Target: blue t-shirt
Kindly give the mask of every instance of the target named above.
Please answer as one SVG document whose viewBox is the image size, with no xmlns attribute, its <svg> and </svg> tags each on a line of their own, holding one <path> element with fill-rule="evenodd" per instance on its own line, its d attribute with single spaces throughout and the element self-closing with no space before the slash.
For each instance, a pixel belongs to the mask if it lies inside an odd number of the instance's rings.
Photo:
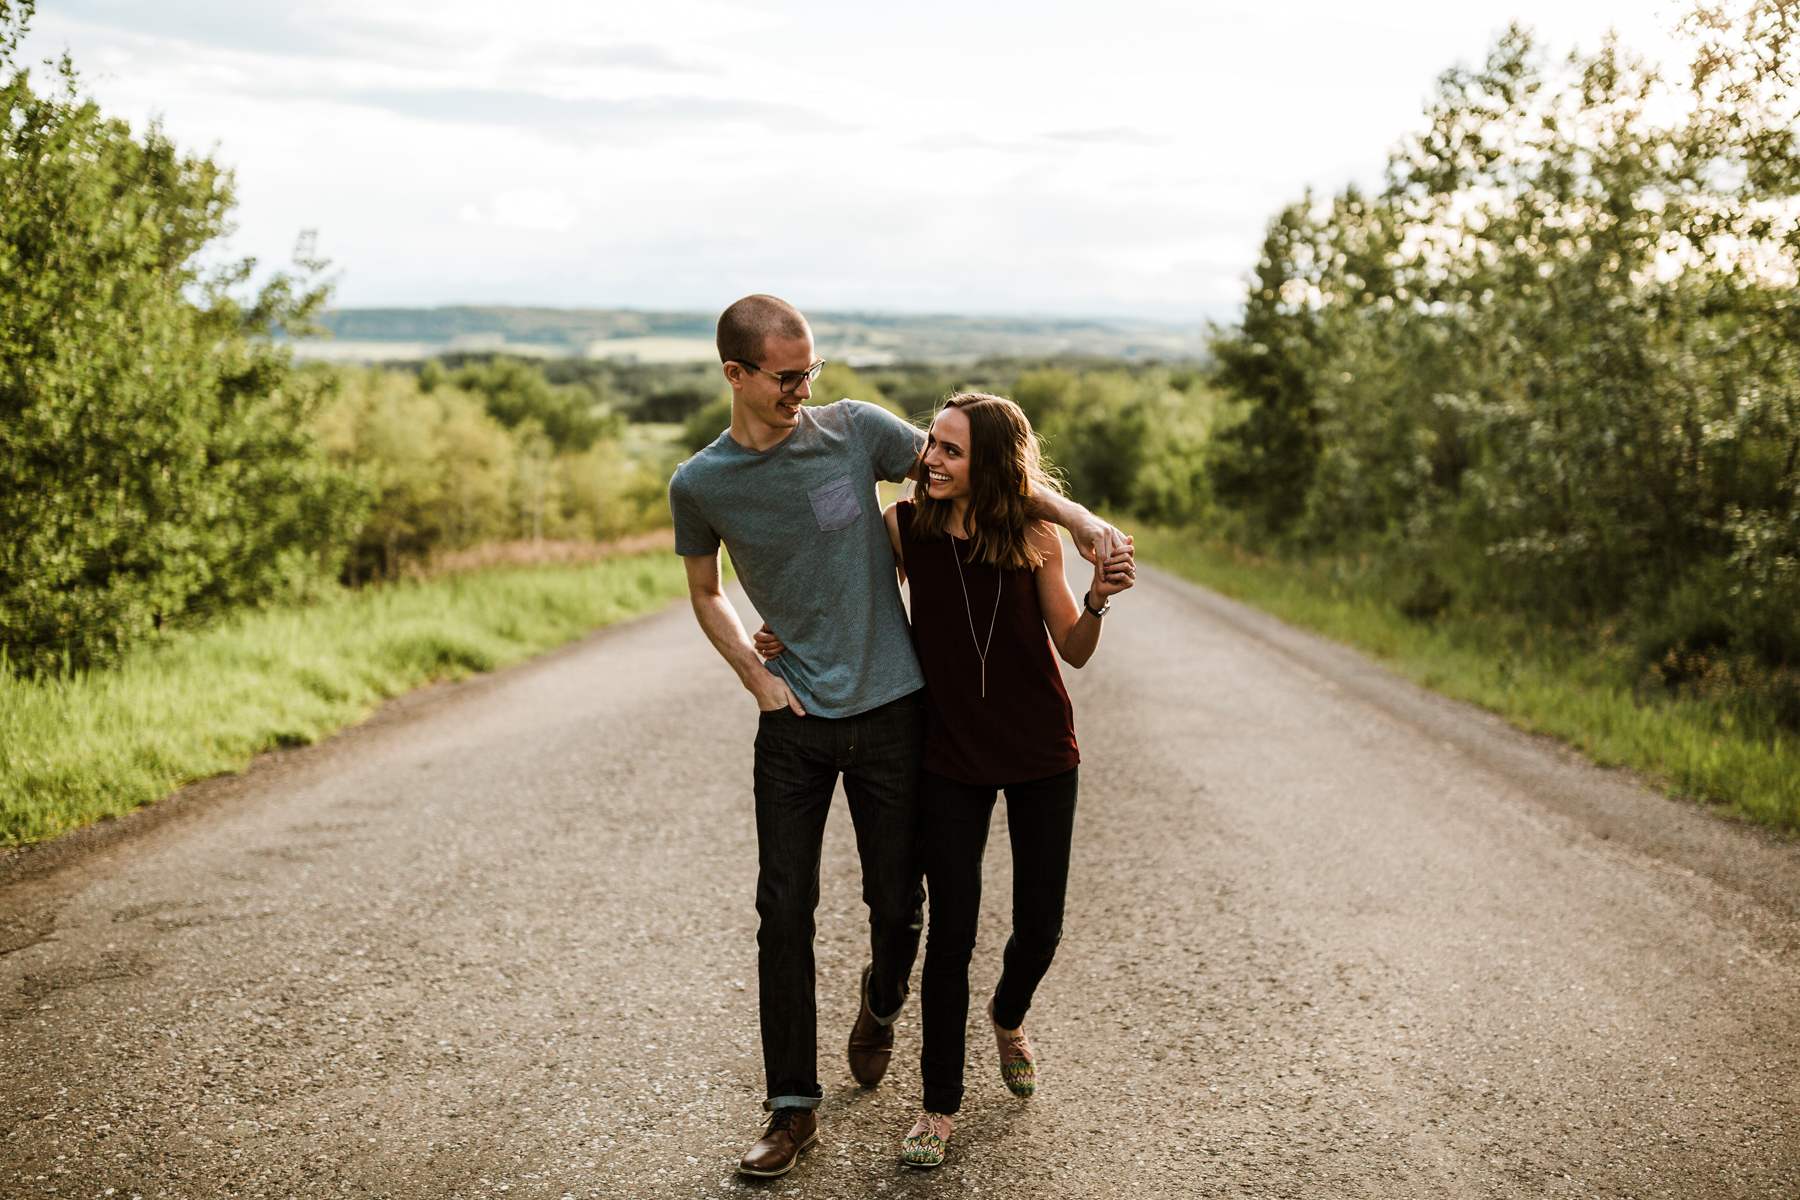
<svg viewBox="0 0 1800 1200">
<path fill-rule="evenodd" d="M 788 649 L 768 666 L 784 678 L 808 714 L 840 718 L 864 712 L 917 690 L 923 686 L 896 580 L 893 555 L 875 487 L 877 479 L 899 481 L 913 468 L 925 439 L 922 431 L 874 404 L 844 399 L 831 405 L 800 408 L 798 428 L 765 453 L 745 449 L 726 433 L 677 468 L 668 489 L 678 555 L 713 556 L 723 541 L 752 604 Z"/>
</svg>

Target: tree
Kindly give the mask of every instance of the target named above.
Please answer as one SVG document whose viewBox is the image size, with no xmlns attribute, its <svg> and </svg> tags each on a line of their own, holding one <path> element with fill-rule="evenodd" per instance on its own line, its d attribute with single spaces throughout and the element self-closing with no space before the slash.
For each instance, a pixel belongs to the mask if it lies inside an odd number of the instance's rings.
<svg viewBox="0 0 1800 1200">
<path fill-rule="evenodd" d="M 1220 387 L 1250 404 L 1244 421 L 1222 431 L 1214 442 L 1210 472 L 1218 496 L 1251 514 L 1270 533 L 1284 532 L 1301 513 L 1320 453 L 1313 380 L 1323 351 L 1310 274 L 1319 262 L 1310 198 L 1279 213 L 1267 232 L 1242 321 L 1236 329 L 1215 335 L 1212 344 Z"/>
<path fill-rule="evenodd" d="M 497 357 L 487 362 L 465 365 L 450 375 L 450 381 L 459 388 L 483 397 L 491 414 L 510 430 L 532 421 L 557 451 L 579 451 L 587 449 L 603 436 L 616 436 L 621 421 L 600 409 L 584 387 L 552 385 L 537 366 L 515 358 Z"/>
<path fill-rule="evenodd" d="M 640 401 L 631 414 L 637 421 L 662 423 L 683 423 L 696 412 L 717 400 L 727 387 L 723 380 L 716 379 L 708 382 L 678 383 L 654 392 Z"/>
<path fill-rule="evenodd" d="M 436 549 L 465 547 L 515 532 L 512 498 L 519 454 L 512 435 L 486 411 L 482 399 L 445 384 L 426 392 L 417 378 L 404 372 L 349 368 L 335 373 L 332 397 L 317 419 L 317 438 L 341 469 L 356 475 L 372 499 L 371 509 L 353 543 L 348 572 L 353 581 L 395 576 L 406 563 L 423 559 Z"/>
<path fill-rule="evenodd" d="M 325 463 L 305 433 L 320 391 L 268 338 L 274 330 L 304 328 L 325 297 L 317 262 L 302 250 L 299 276 L 279 275 L 240 300 L 255 265 L 248 259 L 210 270 L 199 265 L 201 252 L 226 234 L 233 199 L 230 175 L 209 158 L 182 154 L 153 124 L 140 138 L 80 95 L 78 76 L 68 59 L 46 66 L 51 88 L 41 95 L 13 60 L 34 6 L 0 0 L 0 529 L 0 646 L 14 665 L 35 670 L 102 660 L 159 626 L 294 592 L 335 576 L 363 503 L 356 486 Z"/>
<path fill-rule="evenodd" d="M 1507 31 L 1481 64 L 1444 73 L 1420 129 L 1393 154 L 1384 192 L 1290 205 L 1271 224 L 1241 323 L 1216 337 L 1217 379 L 1247 414 L 1215 441 L 1211 465 L 1216 496 L 1291 544 L 1375 553 L 1441 571 L 1480 601 L 1570 620 L 1623 618 L 1660 631 L 1648 644 L 1747 651 L 1780 666 L 1800 657 L 1800 366 L 1800 94 L 1795 87 L 1800 0 L 1729 0 L 1696 8 L 1686 23 L 1693 57 L 1685 74 L 1664 73 L 1608 39 L 1595 51 L 1552 60 L 1522 28 Z"/>
</svg>

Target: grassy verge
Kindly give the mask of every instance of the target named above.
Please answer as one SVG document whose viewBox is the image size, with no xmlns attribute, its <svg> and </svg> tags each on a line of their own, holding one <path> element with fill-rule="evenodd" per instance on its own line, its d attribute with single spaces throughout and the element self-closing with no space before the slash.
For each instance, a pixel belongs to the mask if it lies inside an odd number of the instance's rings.
<svg viewBox="0 0 1800 1200">
<path fill-rule="evenodd" d="M 1298 625 L 1365 650 L 1425 687 L 1493 710 L 1522 728 L 1559 737 L 1602 764 L 1637 768 L 1676 793 L 1716 806 L 1728 814 L 1786 831 L 1800 831 L 1800 739 L 1719 699 L 1646 696 L 1638 686 L 1627 650 L 1595 635 L 1585 637 L 1505 617 L 1446 614 L 1426 623 L 1407 619 L 1384 596 L 1333 564 L 1306 565 L 1256 556 L 1234 547 L 1178 531 L 1132 530 L 1144 559 Z"/>
<path fill-rule="evenodd" d="M 623 556 L 584 566 L 501 569 L 347 592 L 309 607 L 245 613 L 212 628 L 141 649 L 113 669 L 40 682 L 0 674 L 0 845 L 37 841 L 158 800 L 185 782 L 242 768 L 257 753 L 274 747 L 310 743 L 362 718 L 379 702 L 429 682 L 492 670 L 571 640 L 595 628 L 653 609 L 686 591 L 681 560 L 667 551 Z"/>
</svg>

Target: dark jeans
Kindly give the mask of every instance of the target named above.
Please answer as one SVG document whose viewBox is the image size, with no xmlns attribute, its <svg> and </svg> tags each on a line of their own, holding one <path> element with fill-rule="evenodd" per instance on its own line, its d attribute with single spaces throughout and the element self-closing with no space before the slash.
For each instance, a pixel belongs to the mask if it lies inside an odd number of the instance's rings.
<svg viewBox="0 0 1800 1200">
<path fill-rule="evenodd" d="M 929 932 L 922 981 L 923 1048 L 921 1061 L 925 1109 L 940 1113 L 957 1113 L 962 1099 L 966 1024 L 969 1005 L 969 967 L 977 931 L 981 894 L 981 868 L 997 789 L 971 786 L 925 772 L 921 785 L 922 830 L 921 851 L 931 900 Z M 1052 962 L 1061 934 L 1078 786 L 1077 767 L 1054 777 L 1004 787 L 1013 863 L 1012 931 L 1004 949 L 1002 973 L 994 994 L 994 1019 L 1005 1028 L 1021 1026 L 1036 989 Z"/>
<path fill-rule="evenodd" d="M 902 1007 L 923 924 L 923 891 L 916 849 L 919 773 L 923 750 L 924 710 L 922 693 L 915 693 L 860 715 L 839 719 L 795 715 L 785 709 L 761 714 L 755 748 L 755 806 L 759 860 L 757 890 L 760 1020 L 769 1107 L 816 1107 L 823 1093 L 818 1080 L 814 939 L 823 833 L 838 775 L 842 774 L 862 867 L 863 898 L 869 909 L 872 969 L 867 1002 L 878 1017 L 890 1020 Z"/>
</svg>

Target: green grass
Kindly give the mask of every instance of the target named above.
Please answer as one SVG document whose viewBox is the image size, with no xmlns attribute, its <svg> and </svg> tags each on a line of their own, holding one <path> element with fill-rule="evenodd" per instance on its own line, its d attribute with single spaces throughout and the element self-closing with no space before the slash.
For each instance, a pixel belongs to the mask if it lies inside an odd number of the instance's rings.
<svg viewBox="0 0 1800 1200">
<path fill-rule="evenodd" d="M 1722 813 L 1790 832 L 1800 831 L 1800 738 L 1722 698 L 1669 697 L 1640 688 L 1629 650 L 1599 635 L 1561 631 L 1503 615 L 1446 613 L 1429 621 L 1409 620 L 1362 573 L 1331 561 L 1309 564 L 1262 557 L 1179 530 L 1133 529 L 1143 559 L 1303 627 L 1364 650 L 1425 687 L 1491 709 L 1521 728 L 1558 737 L 1603 765 L 1633 767 L 1669 790 L 1715 807 Z"/>
<path fill-rule="evenodd" d="M 314 742 L 366 716 L 378 703 L 426 683 L 496 669 L 576 638 L 595 628 L 654 609 L 686 591 L 681 560 L 665 550 L 581 566 L 503 569 L 345 592 L 310 607 L 244 613 L 206 630 L 176 636 L 134 652 L 115 668 L 45 681 L 0 674 L 0 845 L 35 842 L 156 801 L 188 781 L 242 769 L 261 750 Z"/>
</svg>

